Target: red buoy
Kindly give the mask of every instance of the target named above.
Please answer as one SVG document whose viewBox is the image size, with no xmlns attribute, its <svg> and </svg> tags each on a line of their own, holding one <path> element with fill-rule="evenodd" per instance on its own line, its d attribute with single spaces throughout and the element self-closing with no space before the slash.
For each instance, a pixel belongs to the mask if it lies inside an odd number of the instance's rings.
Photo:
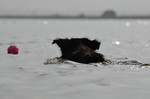
<svg viewBox="0 0 150 99">
<path fill-rule="evenodd" d="M 8 54 L 18 54 L 19 49 L 14 45 L 10 45 L 12 46 L 8 47 L 7 52 L 8 50 Z"/>
</svg>

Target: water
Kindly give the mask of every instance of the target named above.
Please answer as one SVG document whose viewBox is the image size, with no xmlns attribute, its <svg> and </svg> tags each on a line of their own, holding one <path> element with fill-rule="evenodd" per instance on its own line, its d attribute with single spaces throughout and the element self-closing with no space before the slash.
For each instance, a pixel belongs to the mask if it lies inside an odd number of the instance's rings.
<svg viewBox="0 0 150 99">
<path fill-rule="evenodd" d="M 51 45 L 52 41 L 56 38 L 87 37 L 91 39 L 96 39 L 101 41 L 101 47 L 97 52 L 104 54 L 105 58 L 116 61 L 120 61 L 126 59 L 140 61 L 138 62 L 150 63 L 150 51 L 149 53 L 150 45 L 150 38 L 149 40 L 150 32 L 150 20 L 26 20 L 8 19 L 10 20 L 0 19 L 0 68 L 0 99 L 7 99 L 47 99 L 51 98 L 56 99 L 90 99 L 92 98 L 97 99 L 101 98 L 106 99 L 141 99 L 150 97 L 150 82 L 150 70 L 149 66 L 127 65 L 109 64 L 111 65 L 101 65 L 97 67 L 93 65 L 76 63 L 72 63 L 76 65 L 75 66 L 71 64 L 50 64 L 46 65 L 42 64 L 48 59 L 60 56 L 60 51 L 57 45 Z M 7 49 L 12 43 L 16 45 L 19 49 L 19 55 L 11 55 L 7 54 Z"/>
</svg>

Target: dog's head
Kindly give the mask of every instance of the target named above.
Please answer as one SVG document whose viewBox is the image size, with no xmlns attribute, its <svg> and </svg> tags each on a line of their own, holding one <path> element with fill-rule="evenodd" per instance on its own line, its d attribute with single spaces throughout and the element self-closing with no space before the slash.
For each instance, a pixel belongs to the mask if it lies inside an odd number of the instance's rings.
<svg viewBox="0 0 150 99">
<path fill-rule="evenodd" d="M 61 49 L 62 50 L 72 50 L 78 46 L 83 45 L 87 46 L 93 50 L 96 50 L 100 48 L 100 44 L 102 43 L 96 40 L 90 40 L 86 38 L 78 38 L 66 39 L 62 39 L 60 38 L 58 39 L 53 40 L 52 44 L 57 44 Z"/>
</svg>

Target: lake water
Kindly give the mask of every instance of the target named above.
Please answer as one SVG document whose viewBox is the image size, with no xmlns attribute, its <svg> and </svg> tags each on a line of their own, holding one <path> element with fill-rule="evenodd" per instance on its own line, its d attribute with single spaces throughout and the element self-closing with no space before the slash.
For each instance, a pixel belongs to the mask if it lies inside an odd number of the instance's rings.
<svg viewBox="0 0 150 99">
<path fill-rule="evenodd" d="M 0 19 L 0 99 L 65 99 L 121 99 L 148 99 L 150 96 L 150 66 L 126 65 L 101 65 L 97 67 L 93 65 L 76 63 L 75 62 L 76 66 L 69 64 L 50 64 L 46 65 L 42 64 L 48 59 L 60 56 L 60 51 L 57 45 L 51 45 L 52 41 L 56 38 L 87 37 L 91 39 L 96 39 L 101 41 L 101 47 L 97 52 L 104 54 L 105 58 L 112 60 L 118 61 L 126 59 L 131 60 L 135 60 L 146 63 L 150 63 L 150 20 L 48 20 L 40 19 L 42 20 L 27 19 L 23 20 L 19 19 Z M 19 49 L 19 55 L 13 55 L 7 54 L 7 48 L 14 43 Z"/>
</svg>

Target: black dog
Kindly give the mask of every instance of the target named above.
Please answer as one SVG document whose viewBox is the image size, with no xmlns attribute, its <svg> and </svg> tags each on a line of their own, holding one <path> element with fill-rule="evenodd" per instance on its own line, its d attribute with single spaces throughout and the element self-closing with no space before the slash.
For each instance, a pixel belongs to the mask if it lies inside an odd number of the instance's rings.
<svg viewBox="0 0 150 99">
<path fill-rule="evenodd" d="M 88 63 L 101 62 L 105 61 L 104 56 L 102 54 L 98 53 L 95 52 L 96 49 L 99 49 L 101 43 L 96 40 L 90 40 L 86 38 L 73 38 L 71 39 L 55 39 L 52 43 L 52 44 L 56 44 L 55 43 L 60 47 L 62 55 L 61 58 L 67 59 L 70 60 L 81 63 Z"/>
</svg>

